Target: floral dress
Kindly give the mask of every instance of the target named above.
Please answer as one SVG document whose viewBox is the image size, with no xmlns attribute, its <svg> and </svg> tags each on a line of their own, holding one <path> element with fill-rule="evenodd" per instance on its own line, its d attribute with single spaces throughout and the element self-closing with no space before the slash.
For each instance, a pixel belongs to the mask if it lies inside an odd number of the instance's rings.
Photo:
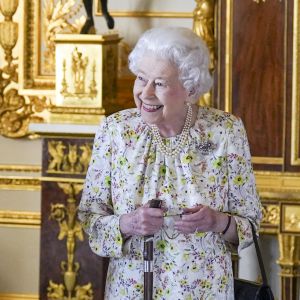
<svg viewBox="0 0 300 300">
<path fill-rule="evenodd" d="M 139 206 L 155 198 L 162 199 L 168 215 L 173 215 L 181 212 L 183 208 L 201 204 L 209 206 L 215 210 L 227 212 L 233 215 L 236 221 L 239 241 L 238 251 L 250 245 L 252 241 L 251 228 L 248 219 L 258 228 L 261 217 L 261 205 L 257 194 L 246 133 L 241 119 L 217 109 L 200 107 L 195 125 L 190 128 L 188 143 L 176 157 L 165 156 L 158 150 L 149 127 L 142 119 L 138 109 L 123 110 L 108 117 L 101 124 L 95 136 L 93 152 L 85 183 L 79 210 L 79 216 L 85 230 L 88 234 L 90 247 L 98 255 L 110 258 L 106 284 L 105 299 L 143 299 L 143 279 L 144 275 L 143 254 L 143 237 L 133 236 L 126 240 L 121 235 L 119 224 L 119 216 L 133 211 Z M 233 281 L 231 255 L 227 244 L 219 233 L 209 232 L 198 232 L 191 234 L 178 234 L 172 228 L 171 217 L 166 217 L 162 231 L 154 235 L 154 285 L 153 299 L 191 300 L 202 299 L 208 300 L 233 299 Z M 177 142 L 179 136 L 163 139 L 169 146 Z"/>
</svg>

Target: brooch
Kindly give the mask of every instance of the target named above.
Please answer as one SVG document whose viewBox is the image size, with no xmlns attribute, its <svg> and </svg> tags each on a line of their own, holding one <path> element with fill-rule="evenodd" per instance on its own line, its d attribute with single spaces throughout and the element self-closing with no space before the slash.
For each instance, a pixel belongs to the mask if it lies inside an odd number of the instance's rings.
<svg viewBox="0 0 300 300">
<path fill-rule="evenodd" d="M 196 148 L 199 149 L 201 154 L 203 155 L 207 155 L 212 152 L 212 151 L 216 149 L 216 145 L 212 142 L 209 140 L 202 142 L 197 145 Z"/>
</svg>

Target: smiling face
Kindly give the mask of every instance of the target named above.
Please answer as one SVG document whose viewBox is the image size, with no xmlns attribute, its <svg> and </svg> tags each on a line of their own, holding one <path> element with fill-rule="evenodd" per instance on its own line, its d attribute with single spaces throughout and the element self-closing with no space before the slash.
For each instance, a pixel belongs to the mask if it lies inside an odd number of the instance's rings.
<svg viewBox="0 0 300 300">
<path fill-rule="evenodd" d="M 139 62 L 138 67 L 137 77 L 135 81 L 133 90 L 134 98 L 137 108 L 141 110 L 141 115 L 144 121 L 149 124 L 154 124 L 161 129 L 173 131 L 178 131 L 177 128 L 182 128 L 186 114 L 186 105 L 185 103 L 188 99 L 188 95 L 178 77 L 178 68 L 168 60 L 160 58 L 151 53 L 147 53 Z"/>
</svg>

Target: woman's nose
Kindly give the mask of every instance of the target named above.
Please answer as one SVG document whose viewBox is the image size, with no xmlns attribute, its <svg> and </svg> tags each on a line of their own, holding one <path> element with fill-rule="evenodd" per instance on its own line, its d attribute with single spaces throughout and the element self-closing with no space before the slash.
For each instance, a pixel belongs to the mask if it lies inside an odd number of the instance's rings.
<svg viewBox="0 0 300 300">
<path fill-rule="evenodd" d="M 145 86 L 143 87 L 142 94 L 143 98 L 148 97 L 150 97 L 154 95 L 154 89 L 153 82 L 149 80 Z"/>
</svg>

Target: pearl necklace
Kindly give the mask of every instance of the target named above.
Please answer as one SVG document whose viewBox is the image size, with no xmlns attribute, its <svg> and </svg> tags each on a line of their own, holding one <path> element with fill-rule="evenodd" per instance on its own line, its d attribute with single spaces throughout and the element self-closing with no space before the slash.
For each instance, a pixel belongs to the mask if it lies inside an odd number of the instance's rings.
<svg viewBox="0 0 300 300">
<path fill-rule="evenodd" d="M 173 149 L 169 147 L 164 143 L 159 131 L 158 127 L 155 125 L 150 125 L 154 141 L 160 151 L 161 152 L 167 156 L 174 157 L 180 152 L 185 145 L 188 138 L 189 132 L 190 126 L 191 128 L 192 118 L 192 113 L 193 113 L 191 104 L 187 103 L 188 108 L 186 117 L 182 132 L 181 133 L 179 137 L 179 141 L 178 142 Z"/>
</svg>

